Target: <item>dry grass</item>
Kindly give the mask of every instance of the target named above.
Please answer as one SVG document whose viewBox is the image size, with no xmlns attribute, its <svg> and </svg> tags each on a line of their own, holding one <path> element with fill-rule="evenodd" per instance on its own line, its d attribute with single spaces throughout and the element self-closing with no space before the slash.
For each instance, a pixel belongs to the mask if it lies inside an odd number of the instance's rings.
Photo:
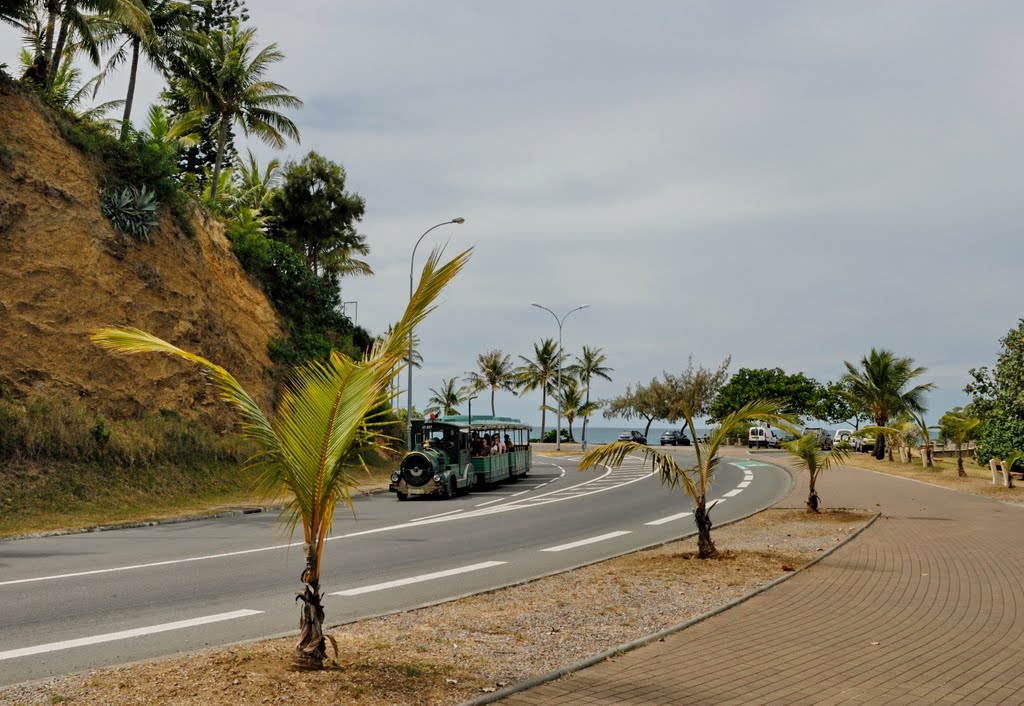
<svg viewBox="0 0 1024 706">
<path fill-rule="evenodd" d="M 723 557 L 715 562 L 695 559 L 692 539 L 633 554 L 522 585 L 411 612 L 358 622 L 332 630 L 341 650 L 336 663 L 320 673 L 296 672 L 289 669 L 293 639 L 271 640 L 113 668 L 0 691 L 0 705 L 64 703 L 121 705 L 148 704 L 221 706 L 249 704 L 321 703 L 369 705 L 457 704 L 484 691 L 493 691 L 690 619 L 741 596 L 820 555 L 866 521 L 868 514 L 841 510 L 814 515 L 800 510 L 771 510 L 713 533 Z"/>
<path fill-rule="evenodd" d="M 964 457 L 964 467 L 968 477 L 958 477 L 956 458 L 935 458 L 933 468 L 926 468 L 921 465 L 920 459 L 915 457 L 912 463 L 904 464 L 896 460 L 892 462 L 885 460 L 879 461 L 869 454 L 853 454 L 846 465 L 912 479 L 965 492 L 1017 503 L 1024 502 L 1024 484 L 1016 479 L 1014 487 L 1008 489 L 999 485 L 993 485 L 991 471 L 986 467 L 979 467 L 971 457 Z"/>
</svg>

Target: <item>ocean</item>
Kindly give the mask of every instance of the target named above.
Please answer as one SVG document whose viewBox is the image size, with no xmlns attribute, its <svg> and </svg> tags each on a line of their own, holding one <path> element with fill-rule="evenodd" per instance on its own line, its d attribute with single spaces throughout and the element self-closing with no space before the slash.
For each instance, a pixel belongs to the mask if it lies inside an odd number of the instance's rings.
<svg viewBox="0 0 1024 706">
<path fill-rule="evenodd" d="M 622 431 L 634 430 L 644 433 L 644 423 L 634 424 L 627 426 L 612 427 L 596 426 L 588 426 L 587 433 L 588 444 L 603 444 L 615 441 Z M 657 445 L 659 438 L 664 431 L 681 429 L 683 424 L 674 427 L 658 426 L 652 426 L 646 435 L 649 444 Z M 573 423 L 573 434 L 577 441 L 581 440 L 582 430 L 581 424 Z M 540 431 L 539 425 L 535 425 L 533 431 L 534 435 L 539 435 Z M 699 427 L 697 431 L 700 435 L 706 434 L 708 430 Z M 555 429 L 555 424 L 547 426 L 546 430 Z M 563 430 L 568 429 L 563 419 Z"/>
</svg>

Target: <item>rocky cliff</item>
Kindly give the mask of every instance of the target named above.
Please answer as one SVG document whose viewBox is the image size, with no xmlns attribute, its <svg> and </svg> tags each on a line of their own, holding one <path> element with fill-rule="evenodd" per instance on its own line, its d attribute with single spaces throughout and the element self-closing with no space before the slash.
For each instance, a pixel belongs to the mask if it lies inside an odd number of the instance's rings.
<svg viewBox="0 0 1024 706">
<path fill-rule="evenodd" d="M 226 409 L 194 369 L 177 360 L 155 355 L 116 357 L 89 342 L 89 331 L 105 325 L 136 326 L 206 357 L 230 370 L 263 405 L 269 402 L 274 390 L 267 341 L 281 335 L 281 322 L 269 300 L 240 267 L 219 224 L 199 213 L 193 218 L 194 235 L 182 233 L 166 213 L 147 243 L 135 241 L 115 231 L 100 211 L 101 171 L 97 161 L 64 141 L 53 121 L 26 99 L 0 86 L 0 289 L 0 392 L 79 398 L 104 414 L 123 415 L 166 408 L 212 422 L 225 418 Z"/>
</svg>

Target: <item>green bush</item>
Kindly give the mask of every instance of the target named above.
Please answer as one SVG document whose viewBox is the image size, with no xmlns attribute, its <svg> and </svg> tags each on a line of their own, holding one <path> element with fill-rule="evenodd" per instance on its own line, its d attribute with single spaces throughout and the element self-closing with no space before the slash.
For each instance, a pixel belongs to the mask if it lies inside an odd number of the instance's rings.
<svg viewBox="0 0 1024 706">
<path fill-rule="evenodd" d="M 129 185 L 122 188 L 113 188 L 105 191 L 101 200 L 101 211 L 115 228 L 141 241 L 148 242 L 150 233 L 159 223 L 158 210 L 160 206 L 153 192 L 144 186 Z"/>
</svg>

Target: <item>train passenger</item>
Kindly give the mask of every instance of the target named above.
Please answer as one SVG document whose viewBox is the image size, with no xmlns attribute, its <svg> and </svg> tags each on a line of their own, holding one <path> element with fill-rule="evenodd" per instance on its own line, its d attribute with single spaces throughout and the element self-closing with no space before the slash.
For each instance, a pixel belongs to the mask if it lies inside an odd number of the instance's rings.
<svg viewBox="0 0 1024 706">
<path fill-rule="evenodd" d="M 505 435 L 504 444 L 507 452 L 511 452 L 515 450 L 514 445 L 509 435 L 507 434 Z"/>
</svg>

